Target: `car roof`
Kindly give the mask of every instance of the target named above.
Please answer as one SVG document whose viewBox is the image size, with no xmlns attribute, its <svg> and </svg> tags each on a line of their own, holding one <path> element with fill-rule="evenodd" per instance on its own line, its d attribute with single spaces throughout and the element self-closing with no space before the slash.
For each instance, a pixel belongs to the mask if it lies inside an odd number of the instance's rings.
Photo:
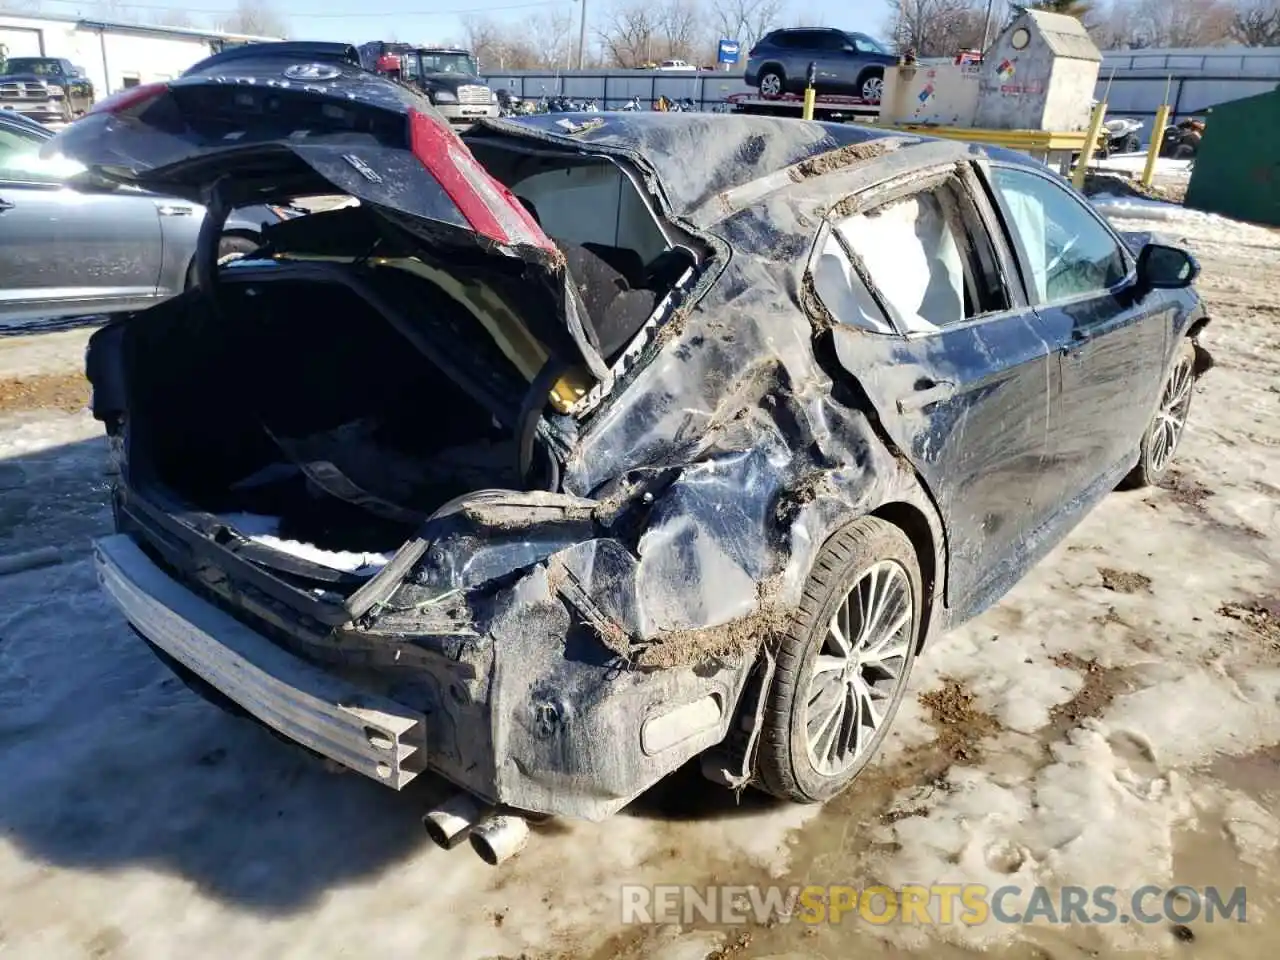
<svg viewBox="0 0 1280 960">
<path fill-rule="evenodd" d="M 752 115 L 691 112 L 618 112 L 577 115 L 549 114 L 486 122 L 470 136 L 478 139 L 501 130 L 550 139 L 576 149 L 592 148 L 628 154 L 654 170 L 675 213 L 690 213 L 723 192 L 780 171 L 812 157 L 853 144 L 886 137 L 921 139 L 917 134 L 854 125 Z M 582 129 L 570 131 L 563 122 L 581 125 Z"/>
<path fill-rule="evenodd" d="M 222 67 L 230 63 L 261 60 L 265 58 L 291 59 L 298 61 L 320 61 L 349 63 L 359 67 L 361 61 L 357 49 L 350 44 L 318 41 L 282 41 L 274 43 L 245 44 L 228 48 L 199 61 L 183 72 L 182 76 L 189 76 L 201 73 L 214 66 Z"/>
<path fill-rule="evenodd" d="M 504 132 L 547 139 L 578 151 L 614 152 L 630 156 L 654 172 L 675 215 L 689 215 L 713 202 L 718 195 L 779 173 L 803 161 L 841 148 L 880 139 L 907 139 L 913 144 L 939 141 L 916 132 L 840 123 L 825 123 L 767 116 L 689 112 L 618 112 L 603 113 L 551 114 L 482 122 L 466 139 L 473 142 Z M 957 154 L 966 150 L 1002 163 L 1045 169 L 1043 164 L 1023 153 L 994 147 L 970 146 L 956 141 Z"/>
</svg>

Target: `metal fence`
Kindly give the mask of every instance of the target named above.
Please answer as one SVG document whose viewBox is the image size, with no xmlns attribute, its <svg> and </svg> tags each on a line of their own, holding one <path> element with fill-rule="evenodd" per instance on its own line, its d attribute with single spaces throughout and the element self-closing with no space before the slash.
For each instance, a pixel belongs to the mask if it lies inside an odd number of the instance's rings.
<svg viewBox="0 0 1280 960">
<path fill-rule="evenodd" d="M 1143 118 L 1148 129 L 1168 89 L 1174 117 L 1199 116 L 1212 105 L 1275 89 L 1280 83 L 1280 48 L 1189 48 L 1105 52 L 1095 96 L 1108 98 L 1110 115 Z M 618 109 L 635 96 L 646 110 L 662 95 L 674 100 L 690 97 L 701 111 L 717 109 L 730 95 L 750 92 L 741 72 L 613 70 L 569 71 L 487 71 L 487 83 L 526 98 L 566 96 L 576 99 L 595 98 L 602 109 Z"/>
<path fill-rule="evenodd" d="M 732 94 L 750 92 L 741 73 L 695 71 L 586 70 L 582 71 L 536 71 L 486 72 L 485 81 L 494 89 L 506 89 L 524 98 L 536 100 L 543 97 L 564 96 L 579 100 L 595 98 L 601 109 L 618 109 L 635 97 L 644 109 L 649 109 L 661 95 L 673 100 L 691 98 L 700 110 L 712 110 Z"/>
<path fill-rule="evenodd" d="M 1167 89 L 1173 118 L 1203 116 L 1208 107 L 1276 89 L 1280 82 L 1280 48 L 1183 48 L 1107 52 L 1104 57 L 1096 95 L 1108 99 L 1109 115 L 1135 117 L 1143 120 L 1147 134 L 1157 109 L 1164 102 Z"/>
</svg>

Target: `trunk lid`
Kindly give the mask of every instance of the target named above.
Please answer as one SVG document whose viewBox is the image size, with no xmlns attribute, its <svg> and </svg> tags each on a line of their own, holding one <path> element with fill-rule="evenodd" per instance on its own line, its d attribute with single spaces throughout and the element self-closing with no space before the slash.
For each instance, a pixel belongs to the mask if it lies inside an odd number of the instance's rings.
<svg viewBox="0 0 1280 960">
<path fill-rule="evenodd" d="M 436 259 L 497 257 L 530 282 L 530 328 L 558 361 L 585 365 L 599 381 L 610 378 L 574 284 L 567 283 L 562 254 L 504 185 L 490 176 L 424 96 L 402 84 L 374 74 L 340 56 L 303 59 L 296 44 L 261 44 L 230 59 L 215 57 L 173 81 L 127 89 L 98 103 L 88 115 L 63 129 L 44 149 L 74 159 L 105 179 L 204 204 L 231 207 L 280 202 L 307 195 L 344 193 L 414 238 Z"/>
</svg>

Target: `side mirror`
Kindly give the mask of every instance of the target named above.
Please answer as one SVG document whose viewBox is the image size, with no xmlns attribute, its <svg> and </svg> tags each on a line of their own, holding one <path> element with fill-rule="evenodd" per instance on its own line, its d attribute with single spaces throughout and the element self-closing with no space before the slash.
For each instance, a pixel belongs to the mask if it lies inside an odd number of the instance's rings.
<svg viewBox="0 0 1280 960">
<path fill-rule="evenodd" d="M 845 43 L 842 48 L 843 52 L 848 53 L 855 53 L 856 49 L 853 44 Z"/>
<path fill-rule="evenodd" d="M 1138 281 L 1146 289 L 1178 289 L 1190 286 L 1201 271 L 1198 261 L 1187 251 L 1178 247 L 1153 242 L 1145 245 L 1139 253 L 1137 264 Z"/>
</svg>

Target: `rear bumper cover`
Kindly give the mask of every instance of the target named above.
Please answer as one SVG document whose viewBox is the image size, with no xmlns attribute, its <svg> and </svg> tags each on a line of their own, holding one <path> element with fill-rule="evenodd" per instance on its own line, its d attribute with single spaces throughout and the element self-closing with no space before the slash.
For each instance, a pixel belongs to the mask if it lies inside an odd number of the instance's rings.
<svg viewBox="0 0 1280 960">
<path fill-rule="evenodd" d="M 215 606 L 152 560 L 127 533 L 95 542 L 95 561 L 102 586 L 144 638 L 260 722 L 314 752 L 398 790 L 426 769 L 441 775 L 485 801 L 531 812 L 596 820 L 605 819 L 680 765 L 726 739 L 740 693 L 754 663 L 753 657 L 670 669 L 627 670 L 575 626 L 540 565 L 497 601 L 501 611 L 469 638 L 409 637 L 387 624 L 384 639 L 403 655 L 392 664 L 314 665 Z"/>
<path fill-rule="evenodd" d="M 394 788 L 401 789 L 426 767 L 425 716 L 385 697 L 369 693 L 297 658 L 185 588 L 162 571 L 127 535 L 116 535 L 95 541 L 94 557 L 99 581 L 135 628 L 146 638 L 263 723 L 321 755 Z"/>
</svg>

